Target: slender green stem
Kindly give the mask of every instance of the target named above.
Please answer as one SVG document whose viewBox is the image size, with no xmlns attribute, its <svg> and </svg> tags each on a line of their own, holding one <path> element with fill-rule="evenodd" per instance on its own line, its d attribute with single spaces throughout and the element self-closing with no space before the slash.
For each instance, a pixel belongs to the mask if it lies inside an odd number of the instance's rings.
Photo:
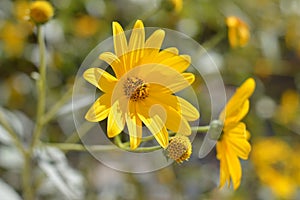
<svg viewBox="0 0 300 200">
<path fill-rule="evenodd" d="M 63 143 L 43 143 L 43 145 L 45 145 L 55 147 L 61 150 L 66 151 L 88 151 L 86 150 L 95 151 L 106 151 L 118 149 L 118 147 L 114 145 L 87 145 L 85 146 L 81 144 Z"/>
<path fill-rule="evenodd" d="M 33 200 L 34 198 L 34 194 L 32 189 L 31 168 L 31 156 L 28 152 L 24 154 L 24 161 L 22 173 L 22 180 L 23 194 L 24 200 Z"/>
<path fill-rule="evenodd" d="M 203 49 L 201 49 L 199 53 L 200 55 L 215 47 L 216 45 L 220 43 L 220 41 L 224 39 L 226 36 L 226 31 L 220 31 L 209 40 L 202 44 Z"/>
<path fill-rule="evenodd" d="M 38 97 L 37 108 L 36 125 L 34 130 L 33 137 L 31 145 L 31 149 L 30 151 L 32 152 L 34 147 L 38 141 L 42 132 L 43 126 L 43 118 L 45 110 L 46 87 L 46 70 L 45 45 L 44 36 L 42 30 L 42 26 L 38 26 L 37 28 L 38 36 L 38 40 L 40 56 L 40 65 L 39 69 L 40 75 L 37 84 Z"/>
<path fill-rule="evenodd" d="M 20 152 L 24 154 L 25 152 L 24 148 L 20 140 L 20 139 L 17 134 L 11 127 L 3 115 L 2 111 L 1 113 L 0 111 L 0 123 L 3 127 L 8 132 L 16 147 Z"/>
<path fill-rule="evenodd" d="M 52 106 L 48 112 L 44 115 L 43 120 L 43 124 L 45 124 L 49 122 L 49 121 L 53 119 L 59 110 L 65 103 L 71 99 L 73 89 L 71 86 L 66 93 L 62 96 L 58 102 Z"/>
<path fill-rule="evenodd" d="M 122 149 L 127 151 L 136 152 L 149 152 L 161 149 L 161 146 L 144 147 L 140 147 L 133 150 L 129 147 L 124 145 L 119 147 L 115 145 L 85 145 L 79 144 L 61 143 L 43 143 L 43 145 L 45 145 L 55 147 L 61 149 L 59 150 L 68 151 L 85 151 L 90 150 L 88 151 L 98 152 L 115 150 Z"/>
<path fill-rule="evenodd" d="M 200 132 L 207 132 L 209 130 L 210 126 L 211 125 L 206 125 L 208 126 L 203 126 L 191 127 L 192 131 L 196 131 L 197 133 Z"/>
</svg>

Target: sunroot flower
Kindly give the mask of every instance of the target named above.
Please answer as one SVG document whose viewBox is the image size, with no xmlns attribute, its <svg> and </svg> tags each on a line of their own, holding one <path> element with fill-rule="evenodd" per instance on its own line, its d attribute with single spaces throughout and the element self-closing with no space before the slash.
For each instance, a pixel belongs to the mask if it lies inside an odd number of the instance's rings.
<svg viewBox="0 0 300 200">
<path fill-rule="evenodd" d="M 37 24 L 43 24 L 50 20 L 53 16 L 54 14 L 54 10 L 52 6 L 49 2 L 40 0 L 42 1 L 35 1 L 31 3 L 30 8 L 30 16 L 31 20 Z"/>
<path fill-rule="evenodd" d="M 226 23 L 228 27 L 228 37 L 230 45 L 233 48 L 237 47 L 241 47 L 245 46 L 248 42 L 250 38 L 250 33 L 248 25 L 245 22 L 238 18 L 234 16 L 231 16 L 226 18 Z"/>
<path fill-rule="evenodd" d="M 162 50 L 160 50 L 165 34 L 163 30 L 156 30 L 145 42 L 145 36 L 144 25 L 140 19 L 135 24 L 128 43 L 124 32 L 119 23 L 113 21 L 113 30 L 114 48 L 115 54 L 108 52 L 101 53 L 99 58 L 109 64 L 116 75 L 114 76 L 99 68 L 90 68 L 84 72 L 84 78 L 105 93 L 96 100 L 96 101 L 88 111 L 85 117 L 88 121 L 95 122 L 101 121 L 107 118 L 107 135 L 111 138 L 116 136 L 121 133 L 126 123 L 130 138 L 130 145 L 131 149 L 137 148 L 141 142 L 142 134 L 142 124 L 146 125 L 158 142 L 165 149 L 169 143 L 169 139 L 168 130 L 184 135 L 191 135 L 191 129 L 188 121 L 193 121 L 199 118 L 199 113 L 197 109 L 188 102 L 182 98 L 173 94 L 189 86 L 194 80 L 194 75 L 191 73 L 181 73 L 190 66 L 190 57 L 186 55 L 178 55 L 178 50 L 173 47 Z"/>
<path fill-rule="evenodd" d="M 254 91 L 255 87 L 255 82 L 253 78 L 249 78 L 238 88 L 227 104 L 225 108 L 221 113 L 218 119 L 223 122 L 223 131 L 220 139 L 218 140 L 216 148 L 217 152 L 217 157 L 220 161 L 220 187 L 223 187 L 226 182 L 229 186 L 231 179 L 234 189 L 236 189 L 239 187 L 242 175 L 242 171 L 240 163 L 239 158 L 243 159 L 247 159 L 251 149 L 248 139 L 250 134 L 246 129 L 246 125 L 242 122 L 240 122 L 248 112 L 249 108 L 249 98 Z"/>
</svg>

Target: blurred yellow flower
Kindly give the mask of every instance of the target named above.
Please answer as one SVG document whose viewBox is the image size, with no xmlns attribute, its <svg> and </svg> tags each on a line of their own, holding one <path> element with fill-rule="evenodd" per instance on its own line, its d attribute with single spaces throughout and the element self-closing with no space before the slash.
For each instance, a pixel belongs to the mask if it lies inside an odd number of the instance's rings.
<svg viewBox="0 0 300 200">
<path fill-rule="evenodd" d="M 294 153 L 288 144 L 283 141 L 279 139 L 274 137 L 269 138 L 264 138 L 259 140 L 254 143 L 251 158 L 253 162 L 258 176 L 262 183 L 268 185 L 276 196 L 280 198 L 287 199 L 292 199 L 295 194 L 297 185 L 296 184 L 294 177 L 299 171 L 293 171 L 294 166 L 292 160 Z M 297 163 L 298 161 L 298 154 L 297 156 Z"/>
<path fill-rule="evenodd" d="M 250 33 L 248 25 L 243 21 L 240 19 L 234 16 L 230 16 L 226 18 L 226 22 L 228 29 L 228 37 L 230 45 L 232 48 L 241 47 L 245 46 L 248 42 L 250 38 Z"/>
<path fill-rule="evenodd" d="M 248 141 L 250 134 L 246 129 L 246 125 L 242 122 L 240 122 L 245 116 L 248 112 L 249 108 L 249 99 L 255 89 L 255 82 L 253 78 L 249 78 L 238 88 L 227 104 L 225 108 L 221 113 L 218 119 L 223 122 L 223 131 L 221 136 L 217 143 L 216 149 L 217 151 L 217 157 L 220 161 L 220 187 L 223 187 L 226 183 L 230 186 L 230 179 L 232 182 L 234 190 L 239 187 L 242 175 L 242 171 L 240 163 L 239 158 L 243 159 L 247 159 L 251 149 L 251 147 Z"/>
<path fill-rule="evenodd" d="M 96 101 L 89 110 L 85 116 L 88 121 L 95 122 L 101 121 L 107 118 L 107 135 L 111 138 L 121 133 L 126 122 L 130 138 L 130 145 L 131 149 L 137 148 L 141 142 L 142 132 L 142 123 L 146 125 L 158 142 L 164 148 L 168 147 L 169 142 L 168 129 L 183 135 L 191 135 L 191 129 L 188 121 L 192 121 L 199 118 L 199 113 L 197 109 L 188 102 L 182 98 L 173 94 L 189 86 L 194 80 L 194 75 L 191 73 L 182 73 L 190 66 L 190 57 L 186 55 L 178 55 L 178 51 L 174 46 L 164 50 L 160 50 L 165 34 L 164 30 L 156 30 L 145 42 L 145 34 L 143 22 L 137 19 L 132 32 L 128 43 L 124 32 L 119 23 L 113 21 L 113 31 L 114 47 L 115 55 L 111 52 L 105 52 L 100 54 L 99 58 L 109 64 L 113 70 L 116 77 L 99 68 L 91 68 L 85 71 L 83 75 L 86 80 L 104 92 Z"/>
<path fill-rule="evenodd" d="M 88 15 L 84 15 L 75 20 L 75 25 L 74 30 L 76 35 L 80 37 L 89 37 L 93 35 L 98 31 L 99 27 L 99 21 L 98 19 Z"/>
<path fill-rule="evenodd" d="M 177 13 L 178 13 L 182 10 L 183 4 L 183 0 L 171 0 L 172 3 L 174 7 L 174 11 Z"/>
<path fill-rule="evenodd" d="M 282 95 L 279 108 L 276 116 L 277 118 L 281 123 L 288 124 L 292 122 L 296 119 L 299 109 L 299 100 L 300 100 L 298 92 L 290 89 L 291 90 L 286 90 Z"/>
<path fill-rule="evenodd" d="M 17 19 L 20 20 L 28 20 L 29 14 L 30 3 L 28 1 L 20 0 L 19 0 L 14 3 L 14 13 Z"/>
<path fill-rule="evenodd" d="M 41 1 L 36 1 L 32 2 L 30 6 L 30 10 L 29 14 L 31 19 L 37 24 L 41 24 L 45 23 L 51 19 L 53 17 L 54 13 L 54 9 L 50 3 L 49 2 L 40 0 Z"/>
<path fill-rule="evenodd" d="M 168 153 L 168 157 L 169 157 L 174 160 L 178 163 L 182 163 L 184 161 L 189 159 L 191 155 L 192 151 L 192 146 L 190 141 L 188 137 L 181 135 L 177 135 L 170 139 L 170 142 L 167 149 Z"/>
<path fill-rule="evenodd" d="M 4 47 L 4 51 L 8 56 L 17 57 L 21 55 L 23 51 L 25 43 L 26 37 L 27 36 L 25 33 L 23 28 L 25 28 L 20 24 L 14 24 L 10 22 L 6 22 L 2 28 L 0 33 L 0 37 L 3 41 Z"/>
</svg>

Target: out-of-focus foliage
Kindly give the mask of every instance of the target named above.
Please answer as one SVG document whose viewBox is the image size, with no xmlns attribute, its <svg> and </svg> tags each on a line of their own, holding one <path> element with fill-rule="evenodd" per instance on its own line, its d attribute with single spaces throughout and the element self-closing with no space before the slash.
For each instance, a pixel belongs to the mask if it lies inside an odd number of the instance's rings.
<svg viewBox="0 0 300 200">
<path fill-rule="evenodd" d="M 124 27 L 130 27 L 138 19 L 142 19 L 145 26 L 167 28 L 177 30 L 191 37 L 200 44 L 208 45 L 207 41 L 222 32 L 227 35 L 226 16 L 236 16 L 248 25 L 250 33 L 249 43 L 243 47 L 231 48 L 227 37 L 223 37 L 218 43 L 209 49 L 209 54 L 219 68 L 225 83 L 228 95 L 233 94 L 235 87 L 249 77 L 255 77 L 257 86 L 251 101 L 250 111 L 245 120 L 251 133 L 252 152 L 248 161 L 242 161 L 243 175 L 239 189 L 235 191 L 225 188 L 219 191 L 219 163 L 213 152 L 203 159 L 198 159 L 196 153 L 186 162 L 180 165 L 175 164 L 159 171 L 146 174 L 129 174 L 118 172 L 104 166 L 85 152 L 63 152 L 57 149 L 44 149 L 36 153 L 35 163 L 37 167 L 32 169 L 35 181 L 32 185 L 40 199 L 217 199 L 299 199 L 300 190 L 299 186 L 300 182 L 298 157 L 300 152 L 300 106 L 299 101 L 300 79 L 300 0 L 294 0 L 182 0 L 182 9 L 179 1 L 163 0 L 49 0 L 55 9 L 53 19 L 44 26 L 47 52 L 47 105 L 53 105 L 73 84 L 77 71 L 87 54 L 100 42 L 112 35 L 111 26 L 112 21 L 117 21 Z M 32 22 L 28 21 L 27 9 L 30 1 L 22 0 L 0 0 L 0 101 L 1 111 L 5 114 L 24 143 L 29 145 L 28 137 L 32 132 L 34 118 L 36 113 L 36 91 L 35 81 L 39 58 L 36 31 Z M 10 195 L 12 199 L 20 199 L 21 193 L 20 171 L 23 161 L 4 128 L 0 127 L 0 199 L 4 199 L 4 194 Z M 75 129 L 71 114 L 65 112 L 47 125 L 42 140 L 52 142 L 64 142 Z M 198 76 L 194 89 L 198 92 L 202 124 L 207 124 L 210 120 L 210 98 L 202 78 Z M 198 135 L 193 143 L 193 152 L 197 152 L 204 137 Z M 216 105 L 221 109 L 225 105 Z"/>
</svg>

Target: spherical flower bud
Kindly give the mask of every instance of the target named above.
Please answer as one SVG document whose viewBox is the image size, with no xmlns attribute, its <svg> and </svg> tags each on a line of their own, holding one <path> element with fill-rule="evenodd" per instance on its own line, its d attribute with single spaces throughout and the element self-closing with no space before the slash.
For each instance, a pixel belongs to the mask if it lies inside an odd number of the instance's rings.
<svg viewBox="0 0 300 200">
<path fill-rule="evenodd" d="M 40 0 L 42 1 L 35 1 L 31 3 L 30 8 L 30 16 L 31 20 L 32 20 L 37 24 L 43 24 L 50 20 L 53 16 L 54 12 L 54 10 L 52 6 L 49 2 Z"/>
<path fill-rule="evenodd" d="M 184 136 L 176 136 L 171 139 L 169 144 L 167 148 L 168 156 L 170 158 L 174 160 L 178 163 L 182 163 L 184 161 L 189 159 L 192 152 L 192 146 L 190 141 L 188 137 Z"/>
</svg>

